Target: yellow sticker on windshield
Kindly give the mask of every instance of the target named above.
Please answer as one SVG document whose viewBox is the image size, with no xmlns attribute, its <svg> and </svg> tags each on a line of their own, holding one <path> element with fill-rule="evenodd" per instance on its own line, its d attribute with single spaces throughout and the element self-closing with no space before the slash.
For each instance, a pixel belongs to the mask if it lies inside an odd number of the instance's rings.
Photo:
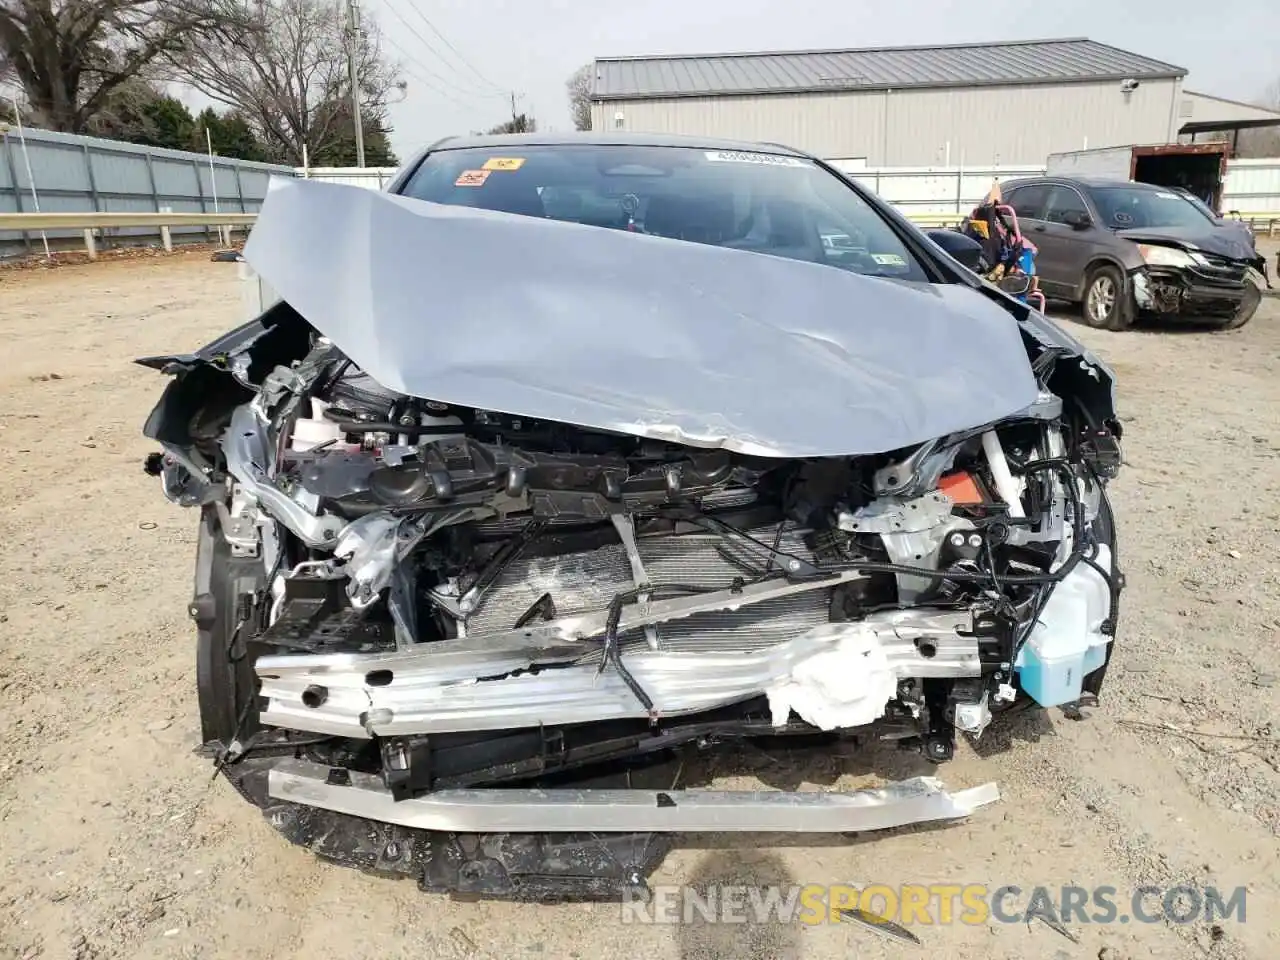
<svg viewBox="0 0 1280 960">
<path fill-rule="evenodd" d="M 455 186 L 462 187 L 475 187 L 483 185 L 489 176 L 489 171 L 481 170 L 468 170 L 462 172 L 455 181 Z"/>
<path fill-rule="evenodd" d="M 495 157 L 487 160 L 483 165 L 482 169 L 486 171 L 514 171 L 519 169 L 525 163 L 525 158 Z"/>
<path fill-rule="evenodd" d="M 906 266 L 906 261 L 902 256 L 895 254 L 872 254 L 872 258 L 878 265 L 901 266 Z"/>
</svg>

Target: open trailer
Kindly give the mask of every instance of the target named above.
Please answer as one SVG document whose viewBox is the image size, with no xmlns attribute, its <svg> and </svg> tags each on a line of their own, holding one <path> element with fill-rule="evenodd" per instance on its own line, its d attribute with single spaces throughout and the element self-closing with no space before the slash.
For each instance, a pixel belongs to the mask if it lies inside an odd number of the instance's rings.
<svg viewBox="0 0 1280 960">
<path fill-rule="evenodd" d="M 1094 177 L 1141 182 L 1160 186 L 1185 188 L 1220 213 L 1230 145 L 1224 142 L 1198 144 L 1133 145 L 1073 151 L 1051 154 L 1047 160 L 1047 174 L 1051 176 L 1078 177 Z"/>
</svg>

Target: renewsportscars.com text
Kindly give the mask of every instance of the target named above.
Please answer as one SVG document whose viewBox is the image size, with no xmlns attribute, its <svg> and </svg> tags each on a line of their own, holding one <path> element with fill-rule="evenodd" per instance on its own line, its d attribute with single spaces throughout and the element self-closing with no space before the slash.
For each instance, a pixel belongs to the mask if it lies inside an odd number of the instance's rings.
<svg viewBox="0 0 1280 960">
<path fill-rule="evenodd" d="M 1037 919 L 1066 924 L 1190 923 L 1246 920 L 1246 891 L 1242 887 L 1223 892 L 1214 888 L 1141 886 L 1125 891 L 1115 887 L 930 884 L 887 885 L 877 884 L 860 887 L 849 885 L 797 885 L 764 887 L 716 884 L 704 889 L 679 886 L 655 886 L 648 897 L 630 893 L 621 905 L 621 922 L 646 924 L 731 923 L 798 923 L 810 925 L 840 921 L 842 911 L 858 910 L 865 918 L 891 921 L 904 926 L 1002 923 L 1015 924 Z"/>
</svg>

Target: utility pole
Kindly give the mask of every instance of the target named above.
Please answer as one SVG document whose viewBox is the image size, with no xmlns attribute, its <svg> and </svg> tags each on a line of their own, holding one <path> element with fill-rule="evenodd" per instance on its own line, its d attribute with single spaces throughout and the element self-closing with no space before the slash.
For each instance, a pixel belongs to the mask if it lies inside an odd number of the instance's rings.
<svg viewBox="0 0 1280 960">
<path fill-rule="evenodd" d="M 525 114 L 518 112 L 517 101 L 523 101 L 525 98 L 525 94 L 512 91 L 510 95 L 511 112 L 512 116 L 511 131 L 517 133 L 521 133 L 532 132 L 530 128 L 529 117 Z"/>
<path fill-rule="evenodd" d="M 351 108 L 356 144 L 357 166 L 361 168 L 365 167 L 365 154 L 360 103 L 360 93 L 357 63 L 360 37 L 359 14 L 357 0 L 347 0 L 348 30 L 348 54 L 349 80 L 351 88 Z"/>
</svg>

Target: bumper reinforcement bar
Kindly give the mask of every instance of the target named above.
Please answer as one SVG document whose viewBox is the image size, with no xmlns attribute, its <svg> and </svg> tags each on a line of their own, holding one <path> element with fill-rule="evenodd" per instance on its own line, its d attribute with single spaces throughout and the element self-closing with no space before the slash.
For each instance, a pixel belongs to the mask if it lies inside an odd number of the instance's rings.
<svg viewBox="0 0 1280 960">
<path fill-rule="evenodd" d="M 887 829 L 915 823 L 964 818 L 976 809 L 999 800 L 999 788 L 993 783 L 949 793 L 937 778 L 919 777 L 850 793 L 829 792 L 588 790 L 570 789 L 481 789 L 447 790 L 396 802 L 378 777 L 300 760 L 281 760 L 269 771 L 269 797 L 384 823 L 432 831 L 520 833 L 645 832 L 750 832 L 839 833 Z"/>
</svg>

